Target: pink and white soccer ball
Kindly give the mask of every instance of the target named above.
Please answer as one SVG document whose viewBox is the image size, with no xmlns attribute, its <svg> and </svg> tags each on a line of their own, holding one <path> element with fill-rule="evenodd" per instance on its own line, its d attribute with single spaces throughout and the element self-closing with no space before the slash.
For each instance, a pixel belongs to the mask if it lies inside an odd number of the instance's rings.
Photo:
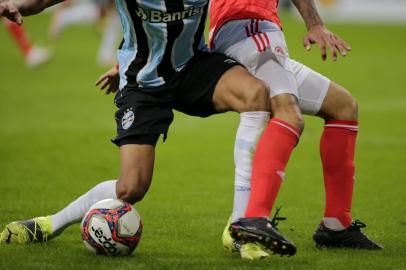
<svg viewBox="0 0 406 270">
<path fill-rule="evenodd" d="M 81 224 L 82 239 L 89 250 L 99 254 L 111 256 L 123 256 L 131 254 L 138 244 L 141 237 L 143 225 L 139 215 L 132 205 L 123 201 L 115 199 L 107 199 L 98 202 L 91 207 L 84 217 Z"/>
</svg>

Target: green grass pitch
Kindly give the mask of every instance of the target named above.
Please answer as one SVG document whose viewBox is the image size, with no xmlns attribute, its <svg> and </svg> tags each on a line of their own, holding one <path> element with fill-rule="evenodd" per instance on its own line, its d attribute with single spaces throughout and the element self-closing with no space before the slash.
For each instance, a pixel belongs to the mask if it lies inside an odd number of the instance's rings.
<svg viewBox="0 0 406 270">
<path fill-rule="evenodd" d="M 356 186 L 353 204 L 353 216 L 367 223 L 366 233 L 385 246 L 385 250 L 378 252 L 316 249 L 310 238 L 323 213 L 324 197 L 318 143 L 323 124 L 321 120 L 307 117 L 305 131 L 287 169 L 287 176 L 276 205 L 282 205 L 282 215 L 289 217 L 279 228 L 299 246 L 297 255 L 290 258 L 271 257 L 268 261 L 247 262 L 223 250 L 220 240 L 221 232 L 231 211 L 233 183 L 233 142 L 238 120 L 238 114 L 229 113 L 200 120 L 177 113 L 166 143 L 159 143 L 153 184 L 146 198 L 136 206 L 144 221 L 145 228 L 139 248 L 128 258 L 111 258 L 95 256 L 87 252 L 80 238 L 79 225 L 72 226 L 61 236 L 48 243 L 29 246 L 0 246 L 0 269 L 269 269 L 320 269 L 324 270 L 347 269 L 406 269 L 406 88 L 406 26 L 328 25 L 352 44 L 353 51 L 345 60 L 341 59 L 336 63 L 322 63 L 317 48 L 307 54 L 301 46 L 301 38 L 305 30 L 302 24 L 289 16 L 284 16 L 286 34 L 292 57 L 305 63 L 350 89 L 360 103 L 360 132 L 358 141 Z M 115 135 L 114 108 L 111 96 L 105 96 L 93 86 L 93 82 L 105 70 L 94 66 L 99 36 L 93 27 L 73 27 L 55 44 L 53 61 L 36 71 L 27 70 L 15 45 L 1 25 L 0 30 L 0 226 L 4 227 L 8 222 L 56 212 L 72 200 L 100 181 L 117 178 L 118 169 L 118 149 L 108 141 Z M 46 42 L 49 15 L 26 19 L 26 27 L 35 41 Z"/>
</svg>

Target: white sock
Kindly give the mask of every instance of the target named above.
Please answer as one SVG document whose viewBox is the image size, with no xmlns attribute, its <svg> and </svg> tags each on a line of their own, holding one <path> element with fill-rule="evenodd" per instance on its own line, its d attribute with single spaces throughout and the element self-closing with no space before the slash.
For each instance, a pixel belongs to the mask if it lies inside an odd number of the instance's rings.
<svg viewBox="0 0 406 270">
<path fill-rule="evenodd" d="M 322 220 L 323 224 L 329 229 L 335 231 L 340 231 L 346 229 L 337 218 L 328 217 L 324 217 Z"/>
<path fill-rule="evenodd" d="M 245 112 L 240 114 L 240 123 L 237 131 L 234 149 L 235 173 L 235 180 L 234 201 L 232 217 L 232 222 L 236 221 L 240 218 L 244 217 L 246 207 L 248 203 L 251 187 L 251 183 L 252 161 L 257 142 L 267 123 L 269 121 L 270 113 L 268 112 L 256 111 L 258 112 Z"/>
<path fill-rule="evenodd" d="M 94 187 L 59 212 L 51 216 L 52 230 L 53 234 L 58 235 L 66 228 L 70 225 L 81 221 L 82 218 L 93 204 L 101 200 L 110 198 L 115 199 L 117 198 L 116 193 L 116 186 L 117 180 L 109 180 L 111 181 L 106 181 L 99 184 Z"/>
</svg>

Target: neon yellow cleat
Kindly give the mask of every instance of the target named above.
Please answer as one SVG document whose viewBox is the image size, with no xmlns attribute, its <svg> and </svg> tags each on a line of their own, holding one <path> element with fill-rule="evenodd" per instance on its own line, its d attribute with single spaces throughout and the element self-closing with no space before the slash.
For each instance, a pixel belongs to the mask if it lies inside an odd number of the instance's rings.
<svg viewBox="0 0 406 270">
<path fill-rule="evenodd" d="M 260 244 L 256 243 L 246 243 L 242 244 L 235 240 L 231 235 L 229 231 L 229 229 L 231 222 L 231 218 L 230 218 L 227 223 L 222 235 L 222 243 L 225 249 L 231 252 L 240 252 L 241 258 L 244 259 L 253 260 L 264 259 L 269 258 L 269 255 Z"/>
<path fill-rule="evenodd" d="M 240 246 L 231 236 L 229 229 L 231 222 L 231 217 L 230 217 L 223 232 L 222 237 L 222 243 L 225 249 L 231 252 L 235 252 L 239 251 Z"/>
<path fill-rule="evenodd" d="M 45 217 L 38 217 L 30 220 L 13 222 L 7 225 L 1 233 L 0 238 L 0 243 L 5 244 L 26 244 L 38 242 L 45 242 L 52 237 L 52 232 L 50 215 Z"/>
<path fill-rule="evenodd" d="M 268 254 L 260 244 L 256 243 L 244 243 L 246 244 L 242 244 L 240 248 L 240 254 L 242 259 L 253 260 L 268 259 L 270 255 Z"/>
</svg>

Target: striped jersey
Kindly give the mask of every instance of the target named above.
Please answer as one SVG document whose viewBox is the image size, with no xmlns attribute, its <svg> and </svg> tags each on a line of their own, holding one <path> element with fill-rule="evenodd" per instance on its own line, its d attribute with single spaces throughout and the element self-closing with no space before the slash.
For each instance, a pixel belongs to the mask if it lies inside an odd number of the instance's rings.
<svg viewBox="0 0 406 270">
<path fill-rule="evenodd" d="M 120 89 L 127 85 L 142 87 L 157 87 L 165 84 L 168 79 L 176 72 L 180 71 L 191 58 L 199 51 L 207 50 L 204 40 L 204 31 L 208 5 L 208 0 L 114 0 L 122 23 L 124 38 L 118 51 L 118 59 L 120 70 Z"/>
</svg>

